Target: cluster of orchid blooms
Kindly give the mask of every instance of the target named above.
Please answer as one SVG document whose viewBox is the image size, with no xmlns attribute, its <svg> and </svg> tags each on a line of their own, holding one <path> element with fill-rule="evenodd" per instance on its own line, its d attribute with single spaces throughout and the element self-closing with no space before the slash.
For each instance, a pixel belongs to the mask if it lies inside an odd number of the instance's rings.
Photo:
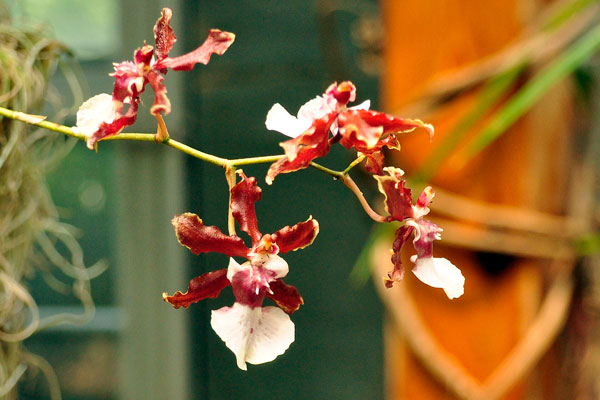
<svg viewBox="0 0 600 400">
<path fill-rule="evenodd" d="M 313 242 L 319 231 L 319 223 L 313 218 L 270 234 L 262 234 L 258 227 L 254 204 L 262 197 L 255 177 L 248 177 L 239 169 L 240 182 L 234 173 L 229 172 L 230 186 L 229 213 L 242 231 L 250 236 L 250 247 L 235 232 L 235 225 L 230 223 L 229 234 L 223 233 L 218 227 L 207 225 L 194 213 L 185 213 L 174 218 L 172 222 L 178 240 L 195 254 L 217 252 L 229 256 L 229 267 L 204 274 L 191 280 L 185 293 L 163 294 L 164 300 L 176 308 L 185 307 L 204 299 L 217 297 L 224 288 L 231 285 L 236 300 L 233 306 L 212 311 L 211 326 L 236 357 L 238 367 L 245 370 L 247 362 L 255 364 L 271 361 L 284 352 L 294 340 L 294 325 L 289 316 L 304 303 L 296 288 L 282 282 L 289 270 L 287 262 L 279 255 L 306 247 Z M 326 155 L 335 143 L 357 151 L 359 160 L 366 160 L 365 168 L 377 181 L 379 190 L 385 195 L 385 208 L 389 215 L 375 218 L 378 222 L 403 222 L 396 232 L 392 248 L 393 269 L 383 281 L 388 288 L 403 278 L 404 271 L 401 260 L 401 248 L 411 237 L 416 253 L 411 259 L 413 272 L 424 284 L 443 289 L 450 299 L 463 295 L 464 278 L 458 268 L 445 258 L 434 258 L 432 253 L 433 241 L 439 240 L 442 229 L 424 218 L 429 212 L 428 206 L 434 195 L 432 188 L 426 187 L 414 204 L 401 169 L 385 166 L 383 148 L 399 149 L 398 134 L 424 127 L 433 136 L 433 127 L 418 120 L 402 119 L 369 109 L 369 101 L 354 107 L 347 106 L 356 99 L 356 88 L 351 82 L 333 83 L 322 96 L 318 96 L 302 106 L 294 118 L 280 104 L 275 104 L 267 114 L 266 127 L 292 138 L 280 144 L 286 153 L 270 166 L 265 180 L 270 186 L 277 175 L 309 167 L 315 159 Z M 156 97 L 150 111 L 160 121 L 156 140 L 169 141 L 161 127 L 162 117 L 170 112 L 171 107 L 163 81 L 168 69 L 189 71 L 197 63 L 207 64 L 212 54 L 223 54 L 236 37 L 231 33 L 211 29 L 205 42 L 195 50 L 182 56 L 172 58 L 168 55 L 176 39 L 170 26 L 171 10 L 164 8 L 154 28 L 155 46 L 145 45 L 134 52 L 134 60 L 115 64 L 113 95 L 103 94 L 91 98 L 80 107 L 74 131 L 85 135 L 89 149 L 96 148 L 98 140 L 119 134 L 123 128 L 135 122 L 142 92 L 149 83 Z M 271 299 L 276 306 L 262 306 L 265 298 Z M 234 258 L 246 260 L 240 265 Z"/>
</svg>

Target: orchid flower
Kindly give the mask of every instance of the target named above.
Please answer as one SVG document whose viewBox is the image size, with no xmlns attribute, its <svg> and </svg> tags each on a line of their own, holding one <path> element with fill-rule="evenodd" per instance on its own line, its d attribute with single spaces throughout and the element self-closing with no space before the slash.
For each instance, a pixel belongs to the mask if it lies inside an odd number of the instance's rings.
<svg viewBox="0 0 600 400">
<path fill-rule="evenodd" d="M 315 159 L 328 153 L 331 144 L 337 141 L 348 149 L 353 148 L 367 157 L 367 170 L 373 173 L 382 174 L 383 158 L 382 147 L 399 148 L 395 134 L 411 131 L 418 127 L 426 128 L 433 135 L 433 127 L 418 120 L 397 118 L 380 112 L 369 111 L 370 101 L 368 100 L 354 107 L 347 108 L 347 104 L 356 100 L 356 89 L 352 82 L 346 81 L 339 84 L 333 82 L 322 96 L 318 96 L 305 104 L 299 110 L 296 118 L 277 103 L 269 111 L 265 122 L 267 129 L 277 131 L 292 138 L 280 144 L 285 152 L 285 157 L 270 166 L 266 179 L 269 185 L 278 174 L 292 172 L 306 167 Z"/>
<path fill-rule="evenodd" d="M 172 11 L 168 8 L 163 8 L 161 15 L 154 27 L 155 47 L 145 44 L 134 52 L 134 61 L 126 61 L 114 64 L 114 72 L 109 75 L 115 77 L 115 83 L 112 97 L 107 94 L 101 94 L 88 99 L 80 108 L 77 113 L 77 124 L 73 129 L 75 133 L 85 134 L 88 138 L 86 147 L 93 149 L 96 142 L 104 138 L 118 134 L 125 127 L 135 123 L 141 95 L 148 83 L 156 94 L 150 112 L 156 116 L 161 113 L 166 114 L 170 113 L 171 107 L 163 81 L 168 69 L 189 71 L 198 63 L 207 65 L 212 54 L 222 55 L 234 41 L 236 35 L 221 30 L 211 29 L 205 42 L 196 49 L 186 54 L 172 58 L 168 56 L 172 47 L 177 40 L 170 25 Z M 126 103 L 128 105 L 126 113 L 124 110 Z"/>
<path fill-rule="evenodd" d="M 373 177 L 378 181 L 378 188 L 385 196 L 385 204 L 386 210 L 390 215 L 387 221 L 402 221 L 406 223 L 397 230 L 392 247 L 392 261 L 394 268 L 385 279 L 386 287 L 391 288 L 394 282 L 399 281 L 403 278 L 404 273 L 401 260 L 401 250 L 405 242 L 413 235 L 413 243 L 416 253 L 410 259 L 414 266 L 412 270 L 416 277 L 424 283 L 435 288 L 442 288 L 450 299 L 460 297 L 464 292 L 464 285 L 465 279 L 459 269 L 446 258 L 433 258 L 433 240 L 440 240 L 442 229 L 435 224 L 423 218 L 429 213 L 429 205 L 434 196 L 432 188 L 428 186 L 423 191 L 417 200 L 415 205 L 412 204 L 412 197 L 411 190 L 405 187 L 404 173 L 401 169 L 387 166 L 384 170 L 387 175 Z"/>
<path fill-rule="evenodd" d="M 318 222 L 310 217 L 307 221 L 283 228 L 272 234 L 263 234 L 259 231 L 255 211 L 255 202 L 261 199 L 261 191 L 254 177 L 247 178 L 240 169 L 242 180 L 231 189 L 231 211 L 241 230 L 251 237 L 252 247 L 247 247 L 238 235 L 224 235 L 217 226 L 206 226 L 196 214 L 188 213 L 177 216 L 172 221 L 179 242 L 196 254 L 208 252 L 219 252 L 230 257 L 228 268 L 206 273 L 191 280 L 186 293 L 178 292 L 171 296 L 163 294 L 164 300 L 176 308 L 188 306 L 203 299 L 217 297 L 223 289 L 231 284 L 236 301 L 232 306 L 212 311 L 211 324 L 214 330 L 236 357 L 238 368 L 247 370 L 246 363 L 257 364 L 271 361 L 284 352 L 294 340 L 294 325 L 289 316 L 303 304 L 303 300 L 296 288 L 285 284 L 282 280 L 290 270 L 286 261 L 278 255 L 306 247 L 313 242 L 319 231 Z M 278 307 L 262 307 L 265 297 L 271 298 Z M 248 259 L 240 265 L 232 257 L 240 257 Z"/>
</svg>

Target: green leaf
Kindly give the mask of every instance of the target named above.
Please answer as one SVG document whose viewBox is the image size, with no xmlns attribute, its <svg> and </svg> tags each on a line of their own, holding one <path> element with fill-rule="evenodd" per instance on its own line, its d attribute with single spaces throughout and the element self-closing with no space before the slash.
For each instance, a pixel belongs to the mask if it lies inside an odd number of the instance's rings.
<svg viewBox="0 0 600 400">
<path fill-rule="evenodd" d="M 511 98 L 495 115 L 489 123 L 485 126 L 477 137 L 471 141 L 467 148 L 468 157 L 474 157 L 500 136 L 519 118 L 526 112 L 546 93 L 559 82 L 565 78 L 597 51 L 600 44 L 600 25 L 596 25 L 568 48 L 558 58 L 541 70 L 516 93 Z"/>
</svg>

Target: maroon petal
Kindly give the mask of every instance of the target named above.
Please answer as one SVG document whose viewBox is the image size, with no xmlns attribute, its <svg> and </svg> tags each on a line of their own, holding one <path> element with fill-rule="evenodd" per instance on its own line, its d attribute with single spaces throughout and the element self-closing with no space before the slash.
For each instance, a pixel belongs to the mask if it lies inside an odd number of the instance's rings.
<svg viewBox="0 0 600 400">
<path fill-rule="evenodd" d="M 245 245 L 242 239 L 237 236 L 229 236 L 222 233 L 218 227 L 204 225 L 202 220 L 195 214 L 191 213 L 184 213 L 184 214 L 174 217 L 172 221 L 178 241 L 184 246 L 188 248 L 196 255 L 207 252 L 218 252 L 231 257 L 234 256 L 246 257 L 249 250 Z"/>
<path fill-rule="evenodd" d="M 262 305 L 265 295 L 268 290 L 268 286 L 261 283 L 257 283 L 252 269 L 248 269 L 239 271 L 232 276 L 232 290 L 237 302 L 253 309 Z"/>
<path fill-rule="evenodd" d="M 149 71 L 147 78 L 155 94 L 154 102 L 151 108 L 151 113 L 155 115 L 161 113 L 168 114 L 171 110 L 171 104 L 166 94 L 167 90 L 162 81 L 164 80 L 164 76 L 154 71 Z"/>
<path fill-rule="evenodd" d="M 366 158 L 365 168 L 367 172 L 377 175 L 383 175 L 384 156 L 381 151 L 377 151 L 369 154 L 363 154 Z"/>
<path fill-rule="evenodd" d="M 401 221 L 405 219 L 413 216 L 412 199 L 411 189 L 405 187 L 406 181 L 402 177 L 402 172 L 399 168 L 387 167 L 383 169 L 389 175 L 377 176 L 373 176 L 378 182 L 379 191 L 385 195 L 385 208 L 390 215 L 389 220 Z"/>
<path fill-rule="evenodd" d="M 189 283 L 187 292 L 183 293 L 179 291 L 170 297 L 165 293 L 163 293 L 163 299 L 175 308 L 183 307 L 186 308 L 191 304 L 207 298 L 216 298 L 220 294 L 221 290 L 230 285 L 230 282 L 227 278 L 227 269 L 223 269 L 207 273 L 193 279 Z"/>
<path fill-rule="evenodd" d="M 293 250 L 301 249 L 308 246 L 313 243 L 314 240 L 319 232 L 319 226 L 318 221 L 310 217 L 307 221 L 296 224 L 293 227 L 287 226 L 272 234 L 272 240 L 278 247 L 280 253 L 286 253 Z"/>
<path fill-rule="evenodd" d="M 215 29 L 211 29 L 207 38 L 203 44 L 195 50 L 191 52 L 178 57 L 172 58 L 168 57 L 163 59 L 159 59 L 154 68 L 160 70 L 166 68 L 170 68 L 174 70 L 181 70 L 188 71 L 192 69 L 196 63 L 208 64 L 209 61 L 212 54 L 222 55 L 234 41 L 235 37 L 233 33 L 223 31 Z"/>
<path fill-rule="evenodd" d="M 396 232 L 395 240 L 394 240 L 392 248 L 392 255 L 391 260 L 394 266 L 394 269 L 388 273 L 388 276 L 384 278 L 384 283 L 387 288 L 391 288 L 395 282 L 401 281 L 404 275 L 404 271 L 402 267 L 401 256 L 401 250 L 404 244 L 413 231 L 415 229 L 411 226 L 406 225 L 399 228 Z"/>
<path fill-rule="evenodd" d="M 310 128 L 297 137 L 279 144 L 285 150 L 285 157 L 272 164 L 267 172 L 266 181 L 270 185 L 276 176 L 281 173 L 287 173 L 299 170 L 308 167 L 313 160 L 319 157 L 326 155 L 329 151 L 330 146 L 329 141 L 329 132 L 331 125 L 335 119 L 337 113 L 331 113 L 321 118 L 315 120 Z"/>
<path fill-rule="evenodd" d="M 297 310 L 304 302 L 296 287 L 285 284 L 280 278 L 270 283 L 270 287 L 272 294 L 267 292 L 266 296 L 274 301 L 282 310 L 288 314 L 291 314 Z"/>
<path fill-rule="evenodd" d="M 167 57 L 171 49 L 176 41 L 176 37 L 173 32 L 170 22 L 172 15 L 172 10 L 168 8 L 162 8 L 161 16 L 157 21 L 153 29 L 156 47 L 155 53 L 158 61 Z"/>
<path fill-rule="evenodd" d="M 431 124 L 427 124 L 420 120 L 416 119 L 412 119 L 398 118 L 381 112 L 365 110 L 350 110 L 349 113 L 355 113 L 370 126 L 377 127 L 382 127 L 384 136 L 386 134 L 404 133 L 412 131 L 417 128 L 423 128 L 427 130 L 432 138 L 435 130 Z"/>
<path fill-rule="evenodd" d="M 256 178 L 252 177 L 248 178 L 240 170 L 239 173 L 243 179 L 231 189 L 231 210 L 234 218 L 238 223 L 243 231 L 249 234 L 252 239 L 253 246 L 257 244 L 261 239 L 262 235 L 258 229 L 254 203 L 261 199 L 261 188 L 257 186 Z"/>
</svg>

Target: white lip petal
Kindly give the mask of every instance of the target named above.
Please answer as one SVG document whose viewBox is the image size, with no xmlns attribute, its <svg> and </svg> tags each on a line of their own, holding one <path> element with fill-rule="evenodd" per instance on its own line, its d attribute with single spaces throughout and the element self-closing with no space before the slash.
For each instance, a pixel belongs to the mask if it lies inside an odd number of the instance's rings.
<svg viewBox="0 0 600 400">
<path fill-rule="evenodd" d="M 267 129 L 279 132 L 287 136 L 294 138 L 298 136 L 310 127 L 311 121 L 307 120 L 300 120 L 292 115 L 282 106 L 278 102 L 272 106 L 267 115 L 265 123 Z"/>
<path fill-rule="evenodd" d="M 249 307 L 236 302 L 232 307 L 226 307 L 212 311 L 211 326 L 226 345 L 235 355 L 238 367 L 243 370 L 247 370 L 246 362 L 253 364 L 265 363 L 273 360 L 279 355 L 283 354 L 294 340 L 294 325 L 289 316 L 277 307 L 257 307 L 253 309 Z"/>
<path fill-rule="evenodd" d="M 111 95 L 104 93 L 91 97 L 79 107 L 77 114 L 77 122 L 75 127 L 73 127 L 73 131 L 80 134 L 85 134 L 86 136 L 90 136 L 96 132 L 102 123 L 112 124 L 116 114 L 114 103 Z"/>
<path fill-rule="evenodd" d="M 412 270 L 416 277 L 424 283 L 435 288 L 442 288 L 446 294 L 450 299 L 457 298 L 463 295 L 465 279 L 460 270 L 448 260 L 444 258 L 440 258 L 426 257 L 417 259 L 414 255 L 410 260 L 416 264 Z"/>
</svg>

